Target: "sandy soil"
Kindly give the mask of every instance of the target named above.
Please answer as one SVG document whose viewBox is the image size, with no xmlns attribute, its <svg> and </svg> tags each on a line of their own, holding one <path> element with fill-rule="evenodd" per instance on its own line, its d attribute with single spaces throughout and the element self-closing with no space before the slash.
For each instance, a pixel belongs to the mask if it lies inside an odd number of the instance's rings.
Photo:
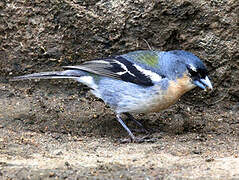
<svg viewBox="0 0 239 180">
<path fill-rule="evenodd" d="M 51 179 L 59 178 L 64 179 L 84 179 L 97 177 L 101 179 L 148 179 L 160 178 L 173 179 L 183 178 L 204 179 L 210 179 L 239 178 L 239 160 L 238 155 L 239 151 L 238 130 L 239 126 L 238 121 L 238 104 L 218 114 L 218 105 L 207 107 L 199 105 L 201 112 L 192 105 L 186 105 L 182 102 L 167 111 L 157 114 L 134 116 L 151 131 L 151 136 L 157 139 L 156 142 L 137 144 L 132 143 L 124 144 L 120 143 L 120 139 L 127 138 L 127 134 L 117 122 L 114 117 L 113 112 L 106 108 L 101 101 L 94 99 L 88 94 L 82 96 L 72 93 L 78 89 L 69 90 L 65 89 L 63 93 L 59 88 L 49 94 L 45 94 L 45 88 L 50 89 L 55 84 L 44 82 L 37 83 L 24 83 L 19 87 L 19 83 L 2 84 L 1 89 L 5 97 L 1 99 L 0 113 L 1 117 L 0 132 L 0 165 L 2 178 Z M 39 88 L 33 92 L 25 94 L 28 84 L 34 88 Z M 140 137 L 146 134 L 134 132 Z M 129 122 L 129 126 L 134 129 L 134 124 Z M 189 97 L 185 96 L 182 101 L 187 101 Z"/>
</svg>

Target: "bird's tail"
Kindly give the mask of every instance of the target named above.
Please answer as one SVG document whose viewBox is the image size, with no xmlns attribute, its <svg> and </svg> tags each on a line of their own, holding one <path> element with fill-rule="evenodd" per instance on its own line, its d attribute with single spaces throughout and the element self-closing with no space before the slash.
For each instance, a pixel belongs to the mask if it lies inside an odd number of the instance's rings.
<svg viewBox="0 0 239 180">
<path fill-rule="evenodd" d="M 71 70 L 66 70 L 64 71 L 60 71 L 48 72 L 44 72 L 36 73 L 20 76 L 13 77 L 13 78 L 9 80 L 11 81 L 15 81 L 24 80 L 29 79 L 27 80 L 34 79 L 48 79 L 65 78 L 71 78 L 73 79 L 78 78 L 84 75 L 85 75 L 85 73 L 81 71 Z"/>
</svg>

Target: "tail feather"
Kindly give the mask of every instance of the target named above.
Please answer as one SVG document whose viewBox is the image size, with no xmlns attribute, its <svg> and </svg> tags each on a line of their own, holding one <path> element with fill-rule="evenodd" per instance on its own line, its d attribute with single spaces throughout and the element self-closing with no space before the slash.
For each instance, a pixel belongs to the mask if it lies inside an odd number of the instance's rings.
<svg viewBox="0 0 239 180">
<path fill-rule="evenodd" d="M 62 71 L 46 72 L 35 73 L 21 76 L 19 76 L 13 77 L 10 81 L 30 80 L 33 79 L 51 79 L 64 78 L 68 78 L 77 80 L 79 82 L 84 84 L 92 89 L 96 90 L 97 88 L 97 84 L 95 81 L 94 77 L 93 77 L 87 72 L 86 72 L 79 70 L 66 70 Z M 101 97 L 100 96 L 95 90 L 95 93 L 94 93 L 97 97 Z"/>
<path fill-rule="evenodd" d="M 81 71 L 69 70 L 65 70 L 67 71 L 60 71 L 48 72 L 44 72 L 36 73 L 20 76 L 13 77 L 13 78 L 9 80 L 11 81 L 15 81 L 24 80 L 29 79 L 27 80 L 36 79 L 48 79 L 65 78 L 78 78 L 82 76 L 83 75 Z"/>
<path fill-rule="evenodd" d="M 81 70 L 66 70 L 62 71 L 46 72 L 35 73 L 21 76 L 19 76 L 13 77 L 10 81 L 30 80 L 33 79 L 48 79 L 65 78 L 69 78 L 77 80 L 79 82 L 84 84 L 90 88 L 94 90 L 95 91 L 92 91 L 96 96 L 100 98 L 101 96 L 99 92 L 98 91 L 98 85 L 94 77 L 96 77 L 97 76 L 93 76 L 89 73 Z"/>
</svg>

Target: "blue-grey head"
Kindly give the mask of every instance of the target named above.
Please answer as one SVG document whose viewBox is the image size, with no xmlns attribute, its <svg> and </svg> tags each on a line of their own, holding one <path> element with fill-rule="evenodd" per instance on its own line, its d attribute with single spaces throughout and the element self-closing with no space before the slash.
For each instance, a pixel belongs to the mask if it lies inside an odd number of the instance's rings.
<svg viewBox="0 0 239 180">
<path fill-rule="evenodd" d="M 171 51 L 171 52 L 179 57 L 185 64 L 188 74 L 192 80 L 192 83 L 197 86 L 203 89 L 205 89 L 208 87 L 209 89 L 213 89 L 212 84 L 209 79 L 208 76 L 208 72 L 206 67 L 203 63 L 198 57 L 193 54 L 189 52 L 183 51 L 182 50 L 178 51 L 177 50 L 175 51 Z"/>
</svg>

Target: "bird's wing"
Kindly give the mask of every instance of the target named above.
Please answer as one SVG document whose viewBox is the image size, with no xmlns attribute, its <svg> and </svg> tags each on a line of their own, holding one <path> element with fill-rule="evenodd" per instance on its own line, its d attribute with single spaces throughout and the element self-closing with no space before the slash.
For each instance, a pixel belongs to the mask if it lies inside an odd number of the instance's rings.
<svg viewBox="0 0 239 180">
<path fill-rule="evenodd" d="M 163 76 L 152 70 L 154 69 L 149 66 L 147 66 L 137 60 L 127 60 L 130 59 L 123 55 L 119 56 L 117 56 L 105 59 L 96 60 L 88 61 L 78 66 L 66 66 L 63 68 L 68 69 L 81 70 L 99 75 L 100 75 L 117 79 L 145 86 L 153 86 L 155 82 L 159 82 L 163 77 Z"/>
</svg>

